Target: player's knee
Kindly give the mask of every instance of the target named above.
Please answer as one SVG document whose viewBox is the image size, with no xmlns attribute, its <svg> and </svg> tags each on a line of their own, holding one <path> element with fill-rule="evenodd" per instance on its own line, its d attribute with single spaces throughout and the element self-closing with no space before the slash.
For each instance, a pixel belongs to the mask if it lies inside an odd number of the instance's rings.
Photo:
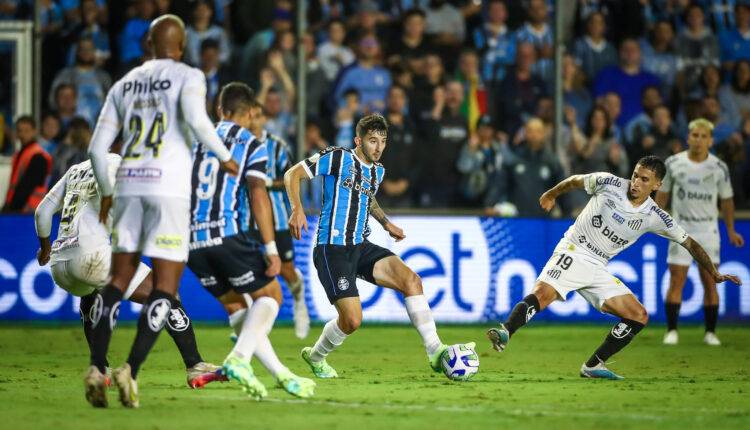
<svg viewBox="0 0 750 430">
<path fill-rule="evenodd" d="M 349 315 L 345 316 L 341 316 L 337 319 L 341 330 L 347 335 L 352 333 L 358 329 L 361 324 L 362 317 L 359 315 Z"/>
<path fill-rule="evenodd" d="M 556 300 L 557 298 L 557 291 L 549 285 L 539 282 L 541 283 L 537 283 L 533 291 L 533 293 L 537 298 L 542 309 L 548 304 Z"/>
<path fill-rule="evenodd" d="M 644 325 L 648 324 L 649 317 L 648 313 L 645 308 L 642 306 L 632 310 L 629 316 L 629 319 L 639 322 Z"/>
<path fill-rule="evenodd" d="M 420 295 L 423 293 L 421 277 L 414 272 L 410 270 L 408 275 L 406 275 L 403 285 L 405 295 L 409 296 L 416 295 Z"/>
</svg>

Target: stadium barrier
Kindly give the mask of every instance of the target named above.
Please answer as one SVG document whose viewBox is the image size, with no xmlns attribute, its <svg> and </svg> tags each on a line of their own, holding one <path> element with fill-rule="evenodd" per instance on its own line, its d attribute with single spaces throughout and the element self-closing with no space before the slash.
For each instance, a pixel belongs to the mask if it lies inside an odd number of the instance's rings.
<svg viewBox="0 0 750 430">
<path fill-rule="evenodd" d="M 532 289 L 536 277 L 571 220 L 509 219 L 463 216 L 395 216 L 392 221 L 404 228 L 406 240 L 396 243 L 371 219 L 371 240 L 392 250 L 422 277 L 425 292 L 438 322 L 472 323 L 498 319 L 508 313 L 513 305 Z M 34 258 L 37 248 L 32 216 L 0 216 L 0 321 L 70 321 L 78 319 L 78 300 L 53 284 L 48 267 L 40 267 Z M 663 301 L 669 282 L 666 260 L 668 241 L 653 234 L 648 234 L 610 262 L 609 270 L 628 285 L 646 307 L 653 321 L 664 321 Z M 730 246 L 722 223 L 722 271 L 737 274 L 745 285 L 719 284 L 720 316 L 725 321 L 750 322 L 750 250 Z M 310 217 L 310 231 L 295 243 L 296 263 L 305 276 L 307 301 L 312 318 L 327 321 L 336 312 L 328 302 L 312 263 L 312 246 L 317 217 Z M 387 322 L 409 322 L 401 297 L 393 291 L 379 288 L 360 280 L 357 284 L 361 295 L 365 320 Z M 187 311 L 193 320 L 226 320 L 222 308 L 203 289 L 190 271 L 186 269 L 180 292 Z M 538 320 L 559 321 L 598 321 L 610 318 L 601 314 L 576 294 L 571 294 L 566 302 L 556 302 L 538 316 Z M 702 320 L 702 290 L 697 268 L 692 265 L 680 315 L 685 320 Z M 140 306 L 132 304 L 121 307 L 121 320 L 135 320 Z M 291 320 L 291 297 L 285 288 L 285 301 L 279 316 L 283 320 Z M 750 221 L 739 221 L 736 228 L 750 242 Z"/>
</svg>

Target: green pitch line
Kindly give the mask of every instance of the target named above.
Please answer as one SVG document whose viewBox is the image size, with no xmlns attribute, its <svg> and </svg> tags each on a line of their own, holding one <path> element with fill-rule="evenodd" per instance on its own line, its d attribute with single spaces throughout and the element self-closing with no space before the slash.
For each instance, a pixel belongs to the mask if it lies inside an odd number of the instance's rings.
<svg viewBox="0 0 750 430">
<path fill-rule="evenodd" d="M 624 352 L 615 356 L 611 368 L 627 378 L 623 381 L 587 381 L 578 376 L 578 368 L 609 330 L 608 326 L 537 325 L 520 330 L 503 355 L 493 352 L 484 338 L 484 326 L 446 326 L 439 329 L 445 343 L 476 341 L 481 363 L 479 374 L 469 383 L 451 382 L 430 370 L 418 335 L 408 326 L 365 326 L 328 358 L 341 377 L 334 380 L 318 380 L 314 399 L 296 399 L 277 387 L 259 363 L 252 363 L 261 380 L 269 389 L 269 399 L 258 403 L 246 397 L 235 383 L 212 384 L 201 390 L 187 389 L 181 361 L 169 336 L 163 335 L 140 373 L 141 410 L 126 410 L 118 405 L 115 391 L 110 391 L 110 409 L 95 410 L 84 401 L 81 377 L 87 362 L 85 340 L 77 327 L 68 326 L 61 328 L 0 325 L 0 414 L 4 428 L 95 429 L 107 427 L 115 429 L 302 428 L 362 429 L 377 428 L 520 428 L 631 429 L 750 428 L 750 327 L 722 327 L 719 332 L 724 346 L 715 349 L 702 344 L 702 330 L 694 325 L 681 329 L 679 347 L 662 347 L 663 326 L 648 327 Z M 300 376 L 309 376 L 309 369 L 299 356 L 300 348 L 313 343 L 321 328 L 313 328 L 307 341 L 296 340 L 291 327 L 280 327 L 271 334 L 281 360 Z M 197 325 L 198 343 L 205 359 L 219 364 L 230 349 L 228 328 Z M 123 362 L 134 335 L 133 327 L 117 327 L 109 359 L 114 366 Z"/>
</svg>

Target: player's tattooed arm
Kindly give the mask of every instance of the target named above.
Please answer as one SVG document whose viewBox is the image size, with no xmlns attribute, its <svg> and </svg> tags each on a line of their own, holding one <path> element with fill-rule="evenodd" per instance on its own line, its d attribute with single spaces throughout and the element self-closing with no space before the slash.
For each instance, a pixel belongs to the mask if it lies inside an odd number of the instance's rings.
<svg viewBox="0 0 750 430">
<path fill-rule="evenodd" d="M 688 237 L 681 245 L 690 253 L 700 267 L 709 272 L 714 279 L 715 282 L 720 283 L 729 280 L 738 285 L 742 285 L 740 279 L 734 275 L 727 275 L 719 273 L 712 261 L 710 257 L 699 243 L 695 241 L 692 237 Z"/>
<path fill-rule="evenodd" d="M 405 237 L 403 230 L 391 222 L 387 217 L 384 211 L 380 206 L 375 198 L 373 197 L 370 203 L 369 213 L 378 221 L 389 234 L 393 238 L 397 241 L 404 239 Z"/>
<path fill-rule="evenodd" d="M 584 175 L 573 175 L 562 181 L 552 188 L 544 193 L 540 198 L 539 202 L 541 207 L 548 212 L 554 208 L 556 198 L 563 194 L 576 189 L 584 189 Z"/>
</svg>

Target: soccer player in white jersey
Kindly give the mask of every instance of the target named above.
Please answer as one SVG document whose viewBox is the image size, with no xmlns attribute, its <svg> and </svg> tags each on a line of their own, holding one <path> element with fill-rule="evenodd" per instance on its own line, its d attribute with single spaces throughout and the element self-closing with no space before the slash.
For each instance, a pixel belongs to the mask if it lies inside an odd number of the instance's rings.
<svg viewBox="0 0 750 430">
<path fill-rule="evenodd" d="M 215 154 L 226 171 L 236 176 L 238 168 L 216 133 L 205 111 L 206 82 L 201 71 L 180 62 L 185 44 L 184 23 L 175 15 L 163 15 L 152 22 L 147 39 L 155 58 L 132 70 L 110 89 L 99 117 L 89 150 L 90 157 L 101 195 L 100 222 L 106 222 L 114 193 L 112 244 L 113 249 L 111 279 L 98 298 L 96 306 L 101 307 L 101 318 L 94 330 L 91 366 L 85 377 L 86 397 L 93 406 L 106 407 L 106 392 L 103 374 L 108 346 L 117 317 L 120 301 L 138 266 L 141 255 L 150 256 L 153 268 L 154 289 L 145 304 L 138 322 L 137 334 L 127 362 L 113 372 L 113 379 L 118 387 L 121 403 L 127 407 L 138 407 L 139 403 L 136 379 L 138 371 L 165 324 L 171 308 L 176 304 L 176 295 L 188 253 L 190 215 L 192 135 Z M 107 175 L 107 151 L 122 127 L 123 134 L 122 162 L 118 170 L 114 188 Z"/>
<path fill-rule="evenodd" d="M 35 211 L 35 225 L 40 245 L 37 257 L 40 266 L 51 262 L 51 272 L 56 285 L 80 298 L 80 313 L 85 336 L 91 352 L 92 346 L 93 325 L 97 323 L 101 315 L 98 308 L 94 306 L 98 291 L 107 283 L 110 270 L 111 254 L 109 221 L 106 226 L 98 222 L 100 197 L 90 162 L 86 161 L 71 167 L 46 195 Z M 216 374 L 220 367 L 204 362 L 199 353 L 191 321 L 178 301 L 178 305 L 171 309 L 167 322 L 166 329 L 175 342 L 181 354 L 187 370 L 187 382 L 190 387 L 199 388 L 210 382 L 224 378 Z M 149 266 L 141 262 L 122 298 L 143 304 L 152 291 L 152 279 Z M 121 160 L 118 154 L 108 154 L 110 180 L 114 179 Z M 50 244 L 50 237 L 53 214 L 63 211 L 55 242 Z"/>
<path fill-rule="evenodd" d="M 712 133 L 714 124 L 703 118 L 692 121 L 689 125 L 688 149 L 670 157 L 665 162 L 667 169 L 661 188 L 657 193 L 655 200 L 660 207 L 666 208 L 671 196 L 671 214 L 684 227 L 687 232 L 704 246 L 714 265 L 720 264 L 720 241 L 717 206 L 720 205 L 730 243 L 739 247 L 744 246 L 744 238 L 734 229 L 734 213 L 733 192 L 726 164 L 708 151 L 713 143 Z M 670 242 L 667 261 L 669 265 L 670 283 L 665 302 L 668 328 L 663 340 L 663 344 L 674 345 L 678 343 L 677 323 L 682 299 L 682 293 L 689 267 L 694 258 L 683 248 Z M 717 323 L 719 297 L 714 279 L 709 271 L 699 267 L 700 278 L 704 289 L 703 303 L 705 327 L 704 343 L 715 347 L 721 344 L 715 332 Z"/>
<path fill-rule="evenodd" d="M 571 176 L 540 196 L 540 204 L 544 210 L 550 211 L 560 195 L 575 189 L 583 189 L 592 196 L 585 208 L 566 232 L 539 276 L 533 291 L 515 306 L 505 322 L 498 328 L 490 328 L 487 333 L 494 349 L 503 351 L 514 333 L 555 300 L 564 300 L 570 292 L 576 291 L 601 312 L 611 314 L 621 319 L 611 330 L 602 344 L 581 367 L 580 376 L 590 378 L 623 379 L 605 366 L 607 360 L 626 346 L 644 327 L 648 320 L 648 312 L 623 282 L 608 272 L 606 265 L 610 259 L 633 244 L 643 233 L 652 232 L 669 239 L 683 246 L 717 283 L 727 280 L 740 284 L 740 280 L 736 276 L 719 274 L 705 250 L 650 198 L 650 194 L 660 188 L 666 169 L 664 164 L 658 157 L 648 156 L 638 161 L 630 180 L 617 177 L 607 173 L 597 173 Z"/>
</svg>

